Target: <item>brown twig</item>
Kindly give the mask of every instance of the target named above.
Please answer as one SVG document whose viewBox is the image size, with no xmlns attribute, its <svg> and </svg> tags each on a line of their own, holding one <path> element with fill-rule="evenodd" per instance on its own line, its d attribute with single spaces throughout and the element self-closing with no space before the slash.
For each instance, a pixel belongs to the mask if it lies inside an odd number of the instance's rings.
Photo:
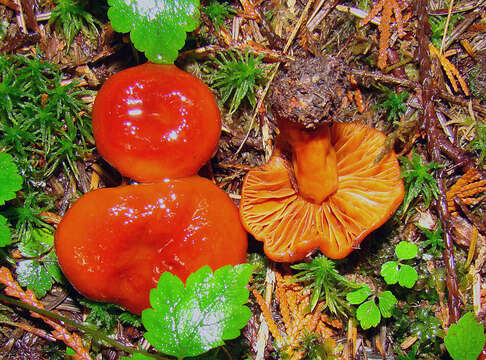
<svg viewBox="0 0 486 360">
<path fill-rule="evenodd" d="M 473 225 L 477 227 L 477 229 L 483 233 L 484 235 L 486 232 L 486 224 L 483 223 L 480 218 L 472 213 L 469 209 L 467 205 L 460 197 L 456 196 L 454 198 L 454 203 L 460 208 L 463 213 Z"/>
<path fill-rule="evenodd" d="M 429 39 L 426 33 L 429 29 L 428 8 L 428 0 L 416 0 L 416 9 L 418 21 L 417 31 L 418 51 L 418 57 L 420 68 L 421 100 L 423 111 L 423 120 L 428 137 L 427 150 L 431 160 L 440 163 L 441 161 L 441 152 L 444 148 L 440 144 L 449 142 L 446 136 L 441 130 L 439 122 L 436 115 L 434 103 L 439 94 L 436 82 L 436 78 L 433 73 L 431 60 L 429 52 Z M 451 233 L 452 229 L 449 221 L 450 217 L 447 204 L 445 180 L 445 171 L 441 170 L 437 177 L 440 193 L 435 205 L 441 222 L 444 226 L 444 239 L 445 247 L 443 254 L 447 272 L 447 279 L 446 283 L 448 291 L 449 323 L 456 323 L 460 316 L 460 301 L 457 277 L 455 270 L 454 251 Z M 474 165 L 467 161 L 463 166 L 465 167 Z"/>
<path fill-rule="evenodd" d="M 72 348 L 77 353 L 72 357 L 79 360 L 92 360 L 88 350 L 84 346 L 81 339 L 77 334 L 68 332 L 66 328 L 57 322 L 37 313 L 31 312 L 32 316 L 42 319 L 47 324 L 51 326 L 54 330 L 51 331 L 52 336 L 56 339 L 64 342 L 68 346 Z M 20 299 L 24 302 L 39 309 L 43 309 L 43 305 L 37 300 L 34 294 L 31 290 L 24 291 L 13 278 L 10 272 L 5 266 L 0 269 L 0 283 L 4 284 L 6 287 L 4 291 L 8 295 Z"/>
</svg>

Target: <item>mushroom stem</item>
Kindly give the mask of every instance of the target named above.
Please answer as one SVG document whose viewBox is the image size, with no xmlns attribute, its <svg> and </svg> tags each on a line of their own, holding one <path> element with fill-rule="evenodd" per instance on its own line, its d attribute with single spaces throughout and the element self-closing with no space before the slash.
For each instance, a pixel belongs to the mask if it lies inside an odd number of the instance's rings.
<svg viewBox="0 0 486 360">
<path fill-rule="evenodd" d="M 292 162 L 299 193 L 303 198 L 316 204 L 320 204 L 329 196 L 338 190 L 338 178 L 337 171 L 336 154 L 331 141 L 330 125 L 326 124 L 321 125 L 317 130 L 306 131 L 288 123 L 280 127 L 281 131 L 292 149 Z"/>
</svg>

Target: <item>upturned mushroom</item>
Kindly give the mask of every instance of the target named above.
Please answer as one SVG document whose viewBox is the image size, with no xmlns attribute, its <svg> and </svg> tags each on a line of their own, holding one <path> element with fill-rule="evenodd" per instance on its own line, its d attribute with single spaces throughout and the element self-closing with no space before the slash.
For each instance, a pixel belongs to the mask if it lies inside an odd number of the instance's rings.
<svg viewBox="0 0 486 360">
<path fill-rule="evenodd" d="M 319 248 L 326 256 L 336 259 L 342 258 L 358 247 L 365 237 L 391 217 L 403 199 L 404 188 L 396 155 L 392 150 L 378 161 L 384 147 L 385 134 L 366 125 L 350 123 L 339 123 L 339 108 L 344 87 L 342 66 L 339 62 L 326 58 L 316 58 L 302 63 L 293 63 L 285 73 L 277 77 L 270 101 L 280 132 L 273 154 L 268 163 L 250 171 L 244 181 L 240 206 L 240 217 L 245 228 L 258 240 L 264 242 L 264 250 L 267 256 L 274 261 L 291 262 L 302 260 L 312 250 Z"/>
</svg>

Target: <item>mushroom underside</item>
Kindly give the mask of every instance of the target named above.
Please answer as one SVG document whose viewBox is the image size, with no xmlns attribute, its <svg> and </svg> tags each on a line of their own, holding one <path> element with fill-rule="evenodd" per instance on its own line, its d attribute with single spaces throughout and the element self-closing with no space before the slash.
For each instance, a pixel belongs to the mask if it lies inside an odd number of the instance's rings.
<svg viewBox="0 0 486 360">
<path fill-rule="evenodd" d="M 258 240 L 264 242 L 264 250 L 268 257 L 275 261 L 291 262 L 300 260 L 317 247 L 328 257 L 336 259 L 346 257 L 352 250 L 357 248 L 366 235 L 380 226 L 395 212 L 403 198 L 404 188 L 396 155 L 392 150 L 378 162 L 375 162 L 383 150 L 385 135 L 378 130 L 359 124 L 336 124 L 331 127 L 331 141 L 336 152 L 338 177 L 338 189 L 320 204 L 315 204 L 304 199 L 292 185 L 288 161 L 277 150 L 268 163 L 248 173 L 242 190 L 242 199 L 240 205 L 240 214 L 244 227 Z"/>
</svg>

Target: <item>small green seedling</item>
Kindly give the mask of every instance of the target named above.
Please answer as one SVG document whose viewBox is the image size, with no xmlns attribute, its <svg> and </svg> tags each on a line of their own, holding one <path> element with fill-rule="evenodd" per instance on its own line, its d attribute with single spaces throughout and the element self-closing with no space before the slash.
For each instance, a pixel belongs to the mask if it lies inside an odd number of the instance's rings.
<svg viewBox="0 0 486 360">
<path fill-rule="evenodd" d="M 476 360 L 484 347 L 485 339 L 484 329 L 483 325 L 477 322 L 473 313 L 466 313 L 461 317 L 457 323 L 450 326 L 444 340 L 445 346 L 453 360 Z"/>
<path fill-rule="evenodd" d="M 377 295 L 374 295 L 370 288 L 366 284 L 364 286 L 346 295 L 346 300 L 350 303 L 356 305 L 360 304 L 356 312 L 356 317 L 361 326 L 364 330 L 377 326 L 380 322 L 382 317 L 387 318 L 391 317 L 392 313 L 391 312 L 397 302 L 396 297 L 389 291 L 385 291 Z M 378 300 L 378 305 L 376 304 L 376 300 Z"/>
<path fill-rule="evenodd" d="M 434 176 L 436 170 L 443 166 L 435 162 L 425 163 L 417 153 L 412 152 L 411 160 L 403 156 L 398 157 L 401 163 L 401 176 L 404 180 L 405 190 L 404 200 L 399 212 L 403 215 L 407 212 L 410 205 L 420 195 L 425 203 L 425 207 L 428 208 L 433 197 L 437 199 L 439 192 L 437 181 Z"/>
<path fill-rule="evenodd" d="M 325 306 L 334 314 L 341 314 L 346 315 L 348 311 L 347 305 L 344 299 L 344 294 L 351 289 L 355 289 L 362 286 L 349 280 L 338 272 L 335 267 L 335 262 L 323 255 L 314 258 L 310 263 L 303 262 L 290 266 L 294 269 L 300 271 L 292 277 L 292 282 L 300 282 L 305 284 L 306 288 L 312 289 L 309 310 L 312 311 L 321 299 L 325 298 Z"/>
<path fill-rule="evenodd" d="M 418 246 L 410 242 L 402 241 L 395 247 L 395 253 L 399 261 L 390 261 L 383 264 L 381 270 L 381 274 L 387 284 L 392 285 L 397 283 L 401 286 L 408 288 L 412 288 L 417 280 L 418 276 L 417 271 L 411 266 L 403 263 L 403 261 L 412 259 L 416 257 L 418 253 Z"/>
<path fill-rule="evenodd" d="M 441 223 L 439 222 L 434 230 L 430 230 L 417 224 L 415 225 L 425 234 L 426 238 L 421 244 L 421 248 L 428 248 L 428 252 L 432 254 L 437 254 L 445 247 L 443 239 L 443 231 L 441 227 Z"/>
<path fill-rule="evenodd" d="M 209 17 L 215 28 L 219 30 L 219 28 L 224 26 L 224 21 L 229 18 L 236 14 L 236 10 L 233 9 L 229 3 L 225 2 L 221 3 L 215 0 L 213 0 L 208 5 L 203 8 L 203 12 Z"/>
<path fill-rule="evenodd" d="M 383 85 L 378 87 L 380 90 L 384 91 L 384 96 L 382 100 L 376 107 L 384 109 L 387 113 L 387 121 L 392 121 L 395 125 L 400 119 L 401 115 L 405 112 L 407 108 L 406 104 L 409 94 L 407 91 L 395 92 Z"/>
<path fill-rule="evenodd" d="M 262 64 L 262 56 L 256 56 L 250 52 L 229 51 L 226 53 L 221 53 L 210 61 L 205 68 L 208 73 L 205 78 L 211 86 L 219 91 L 222 103 L 229 101 L 230 107 L 229 114 L 233 114 L 238 108 L 245 97 L 252 108 L 256 105 L 256 90 L 258 86 L 265 78 L 266 67 Z"/>
<path fill-rule="evenodd" d="M 94 17 L 87 11 L 85 9 L 79 1 L 75 0 L 55 0 L 56 5 L 51 12 L 51 16 L 49 20 L 49 23 L 54 25 L 56 31 L 62 33 L 67 43 L 67 47 L 70 46 L 75 36 L 81 31 L 88 37 L 95 37 L 98 33 L 97 25 L 101 25 L 101 22 Z"/>
</svg>

